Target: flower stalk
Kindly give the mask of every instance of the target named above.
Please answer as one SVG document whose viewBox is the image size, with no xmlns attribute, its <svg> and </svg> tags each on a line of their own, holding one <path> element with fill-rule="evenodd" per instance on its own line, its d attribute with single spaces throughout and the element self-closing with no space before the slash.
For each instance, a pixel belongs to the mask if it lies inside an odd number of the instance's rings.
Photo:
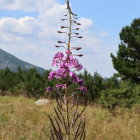
<svg viewBox="0 0 140 140">
<path fill-rule="evenodd" d="M 80 47 L 71 47 L 71 40 L 73 37 L 80 38 L 84 38 L 81 36 L 79 36 L 79 33 L 73 33 L 73 29 L 77 31 L 81 28 L 78 28 L 72 29 L 72 25 L 74 24 L 78 26 L 82 24 L 76 22 L 77 16 L 77 15 L 72 12 L 69 2 L 69 0 L 66 0 L 67 10 L 68 14 L 63 16 L 68 17 L 61 20 L 65 22 L 69 22 L 69 26 L 60 26 L 61 30 L 66 29 L 68 29 L 68 33 L 63 31 L 56 31 L 61 34 L 66 34 L 68 35 L 68 39 L 67 43 L 64 41 L 59 41 L 56 43 L 63 44 L 63 46 L 58 45 L 54 46 L 58 48 L 62 47 L 67 50 L 65 50 L 65 54 L 62 52 L 57 52 L 54 57 L 53 60 L 52 66 L 57 66 L 58 70 L 50 72 L 48 77 L 50 80 L 57 79 L 58 79 L 60 83 L 56 84 L 54 88 L 50 87 L 46 88 L 47 92 L 51 92 L 53 90 L 57 93 L 59 97 L 57 99 L 56 97 L 57 106 L 54 108 L 55 116 L 53 119 L 50 115 L 48 116 L 52 126 L 50 137 L 50 140 L 85 140 L 86 135 L 85 126 L 85 117 L 83 114 L 85 110 L 86 106 L 82 109 L 79 108 L 80 98 L 78 92 L 82 92 L 84 95 L 87 90 L 85 86 L 84 88 L 84 84 L 83 80 L 78 77 L 75 73 L 75 71 L 80 71 L 83 67 L 79 62 L 74 56 L 78 56 L 80 57 L 84 56 L 81 54 L 77 55 L 72 53 L 72 50 L 79 50 L 82 48 Z M 71 87 L 72 85 L 76 86 L 74 91 L 71 91 Z"/>
</svg>

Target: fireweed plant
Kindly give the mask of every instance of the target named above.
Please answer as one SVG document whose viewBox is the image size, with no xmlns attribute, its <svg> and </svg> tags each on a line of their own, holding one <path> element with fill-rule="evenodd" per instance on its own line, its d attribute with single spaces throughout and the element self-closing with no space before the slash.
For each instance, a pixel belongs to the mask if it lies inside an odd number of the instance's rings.
<svg viewBox="0 0 140 140">
<path fill-rule="evenodd" d="M 54 46 L 58 48 L 62 46 L 65 50 L 65 52 L 57 52 L 54 57 L 53 59 L 52 66 L 56 66 L 58 69 L 55 71 L 51 71 L 48 76 L 49 80 L 57 79 L 60 82 L 55 85 L 55 87 L 50 87 L 46 88 L 47 93 L 48 92 L 52 92 L 52 91 L 56 92 L 58 96 L 56 99 L 57 104 L 55 108 L 54 109 L 55 113 L 55 117 L 48 115 L 52 126 L 51 129 L 50 136 L 50 140 L 85 140 L 85 134 L 86 136 L 85 127 L 85 115 L 82 115 L 86 108 L 82 109 L 79 109 L 80 98 L 78 93 L 81 92 L 85 94 L 86 91 L 87 93 L 87 89 L 88 88 L 84 87 L 84 83 L 83 80 L 78 77 L 75 72 L 80 71 L 83 67 L 75 57 L 80 57 L 84 56 L 81 54 L 75 55 L 77 54 L 73 54 L 72 50 L 79 50 L 82 48 L 80 47 L 71 47 L 71 40 L 72 38 L 76 38 L 80 39 L 84 37 L 79 35 L 78 31 L 81 24 L 77 22 L 77 15 L 73 13 L 71 9 L 69 4 L 69 0 L 66 0 L 67 9 L 67 13 L 62 20 L 63 21 L 68 23 L 70 25 L 66 26 L 61 26 L 61 30 L 57 31 L 60 34 L 65 34 L 68 38 L 68 42 L 62 41 L 58 41 L 58 45 Z M 76 86 L 75 87 L 74 92 L 70 90 L 72 85 Z"/>
</svg>

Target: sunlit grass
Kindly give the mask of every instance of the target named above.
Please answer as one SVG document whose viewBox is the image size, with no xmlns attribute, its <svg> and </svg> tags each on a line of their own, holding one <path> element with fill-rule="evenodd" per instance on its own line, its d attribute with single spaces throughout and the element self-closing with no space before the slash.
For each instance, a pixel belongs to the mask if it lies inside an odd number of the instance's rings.
<svg viewBox="0 0 140 140">
<path fill-rule="evenodd" d="M 35 102 L 35 99 L 29 99 L 22 97 L 0 97 L 0 140 L 49 140 L 50 127 L 50 123 L 48 119 L 48 113 L 52 115 L 53 115 L 53 108 L 54 104 L 53 102 L 46 106 L 36 106 L 34 102 Z M 86 140 L 140 140 L 140 119 L 139 108 L 130 110 L 122 109 L 117 109 L 116 112 L 116 116 L 114 116 L 106 110 L 102 109 L 99 107 L 88 106 L 85 113 L 86 115 L 86 123 L 87 123 L 86 127 L 87 135 Z"/>
</svg>

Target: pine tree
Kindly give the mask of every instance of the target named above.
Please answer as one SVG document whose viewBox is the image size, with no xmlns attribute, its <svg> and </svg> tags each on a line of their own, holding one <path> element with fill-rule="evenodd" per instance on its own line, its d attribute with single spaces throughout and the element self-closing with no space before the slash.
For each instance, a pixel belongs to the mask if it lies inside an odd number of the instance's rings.
<svg viewBox="0 0 140 140">
<path fill-rule="evenodd" d="M 140 18 L 136 19 L 134 19 L 131 25 L 123 28 L 120 34 L 121 43 L 119 45 L 119 49 L 117 53 L 117 56 L 114 56 L 112 53 L 111 55 L 114 67 L 118 72 L 119 77 L 122 77 L 122 79 L 129 79 L 133 81 L 134 82 L 140 82 Z"/>
</svg>

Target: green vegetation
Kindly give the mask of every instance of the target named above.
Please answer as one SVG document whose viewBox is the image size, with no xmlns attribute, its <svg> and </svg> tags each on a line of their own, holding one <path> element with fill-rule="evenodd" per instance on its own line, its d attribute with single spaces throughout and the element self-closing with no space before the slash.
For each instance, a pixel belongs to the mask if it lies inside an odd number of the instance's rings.
<svg viewBox="0 0 140 140">
<path fill-rule="evenodd" d="M 35 99 L 29 99 L 22 97 L 8 97 L 4 96 L 6 97 L 0 97 L 0 140 L 48 140 L 49 138 L 50 127 L 51 127 L 50 123 L 48 119 L 48 113 L 52 116 L 54 115 L 53 108 L 55 104 L 52 99 L 50 104 L 47 105 L 49 106 L 39 106 L 35 105 Z M 100 107 L 89 106 L 88 105 L 85 113 L 87 117 L 86 118 L 86 126 L 87 136 L 86 140 L 94 140 L 92 139 L 101 140 L 139 140 L 140 138 L 140 116 L 139 111 L 140 113 L 139 107 L 135 106 L 137 107 L 127 110 L 128 109 L 122 109 L 118 108 L 113 112 L 115 112 L 115 116 L 111 113 L 105 109 L 101 109 Z"/>
<path fill-rule="evenodd" d="M 126 82 L 120 82 L 120 83 L 118 87 L 118 88 L 102 90 L 101 93 L 101 95 L 99 101 L 99 102 L 104 105 L 103 106 L 108 108 L 112 110 L 113 108 L 114 110 L 116 106 L 123 107 L 131 108 L 132 106 L 136 104 L 140 104 L 140 84 L 133 84 L 129 81 Z"/>
<path fill-rule="evenodd" d="M 133 81 L 134 82 L 140 82 L 140 18 L 136 19 L 134 19 L 131 25 L 132 26 L 127 26 L 123 28 L 120 34 L 121 44 L 119 45 L 119 49 L 116 57 L 111 54 L 112 59 L 114 67 L 118 72 L 118 75 L 124 79 L 129 79 Z"/>
<path fill-rule="evenodd" d="M 120 80 L 118 80 L 116 76 L 112 76 L 111 78 L 106 79 L 102 77 L 97 73 L 96 72 L 93 76 L 85 70 L 84 72 L 79 75 L 85 81 L 85 85 L 88 89 L 88 92 L 85 94 L 79 93 L 81 97 L 81 100 L 87 104 L 87 103 L 91 103 L 93 102 L 97 104 L 101 104 L 104 107 L 106 107 L 112 110 L 113 109 L 118 106 L 121 107 L 126 107 L 130 108 L 131 107 L 135 104 L 140 104 L 140 84 L 138 83 L 132 83 L 131 80 L 124 81 Z M 4 95 L 17 96 L 22 95 L 28 97 L 40 98 L 41 97 L 52 98 L 52 99 L 57 96 L 55 92 L 50 93 L 52 94 L 47 94 L 45 90 L 46 87 L 55 85 L 56 81 L 57 80 L 49 81 L 47 77 L 48 77 L 49 71 L 47 71 L 43 74 L 42 75 L 38 73 L 36 69 L 32 69 L 28 71 L 24 71 L 19 68 L 17 72 L 12 72 L 7 68 L 4 70 L 0 70 L 0 95 Z M 75 85 L 71 86 L 72 91 L 74 87 L 75 89 Z"/>
</svg>

